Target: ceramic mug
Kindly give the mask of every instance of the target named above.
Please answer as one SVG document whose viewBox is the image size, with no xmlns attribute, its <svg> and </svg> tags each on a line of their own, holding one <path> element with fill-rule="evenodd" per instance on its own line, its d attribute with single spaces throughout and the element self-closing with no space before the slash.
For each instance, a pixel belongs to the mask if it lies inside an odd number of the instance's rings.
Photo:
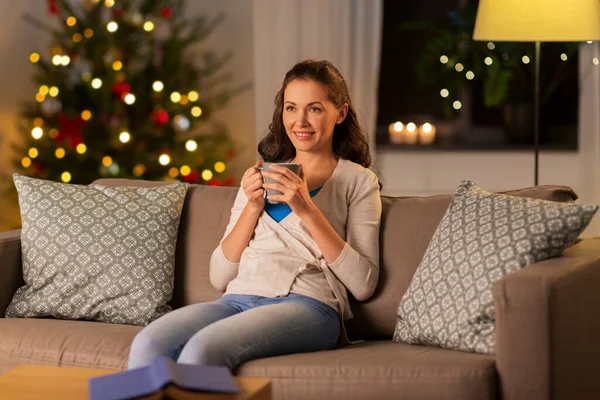
<svg viewBox="0 0 600 400">
<path fill-rule="evenodd" d="M 301 173 L 301 164 L 291 163 L 280 163 L 264 162 L 262 168 L 259 168 L 259 170 L 275 172 L 269 168 L 273 165 L 284 167 L 289 169 L 297 175 L 299 176 Z M 269 196 L 282 194 L 281 192 L 271 189 L 266 189 L 266 195 L 267 201 L 271 204 L 278 204 L 278 201 L 269 200 Z M 273 179 L 265 176 L 263 178 L 265 183 L 280 183 Z"/>
</svg>

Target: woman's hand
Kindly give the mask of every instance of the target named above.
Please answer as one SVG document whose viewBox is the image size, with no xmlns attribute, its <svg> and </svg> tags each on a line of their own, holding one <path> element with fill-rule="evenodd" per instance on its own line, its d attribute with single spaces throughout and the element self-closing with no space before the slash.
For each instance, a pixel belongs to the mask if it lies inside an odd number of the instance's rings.
<svg viewBox="0 0 600 400">
<path fill-rule="evenodd" d="M 287 203 L 295 214 L 302 218 L 312 211 L 315 206 L 310 196 L 306 181 L 302 172 L 300 177 L 287 168 L 274 165 L 270 167 L 271 171 L 261 171 L 264 176 L 274 179 L 277 183 L 264 183 L 263 186 L 266 189 L 272 189 L 281 192 L 281 195 L 269 195 L 270 200 Z"/>
<path fill-rule="evenodd" d="M 262 167 L 262 161 L 259 160 L 255 165 L 246 170 L 242 178 L 241 185 L 244 192 L 248 200 L 247 206 L 256 211 L 261 211 L 264 207 L 264 199 L 263 178 L 259 169 L 258 168 Z"/>
</svg>

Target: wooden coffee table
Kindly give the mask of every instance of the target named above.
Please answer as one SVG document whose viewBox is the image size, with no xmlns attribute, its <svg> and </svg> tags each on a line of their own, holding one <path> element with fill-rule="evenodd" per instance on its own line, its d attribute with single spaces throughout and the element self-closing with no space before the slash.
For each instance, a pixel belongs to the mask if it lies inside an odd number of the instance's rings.
<svg viewBox="0 0 600 400">
<path fill-rule="evenodd" d="M 88 399 L 89 395 L 88 388 L 88 382 L 90 378 L 119 372 L 118 370 L 87 368 L 61 367 L 37 365 L 21 365 L 0 375 L 0 399 L 47 400 L 59 399 L 64 400 L 77 400 Z M 263 378 L 253 378 L 235 377 L 236 382 L 240 391 L 239 395 L 204 393 L 196 393 L 190 398 L 202 400 L 271 400 L 271 383 L 269 379 Z M 160 398 L 158 396 L 148 398 Z"/>
</svg>

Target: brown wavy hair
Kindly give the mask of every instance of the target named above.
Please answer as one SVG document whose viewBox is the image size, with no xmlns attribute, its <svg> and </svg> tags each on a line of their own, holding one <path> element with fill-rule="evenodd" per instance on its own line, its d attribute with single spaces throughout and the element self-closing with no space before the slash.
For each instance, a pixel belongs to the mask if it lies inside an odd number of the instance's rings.
<svg viewBox="0 0 600 400">
<path fill-rule="evenodd" d="M 272 121 L 269 127 L 269 133 L 259 142 L 258 151 L 263 160 L 267 162 L 282 162 L 293 159 L 296 155 L 296 151 L 286 132 L 282 119 L 284 96 L 285 89 L 290 82 L 296 80 L 312 80 L 321 84 L 328 94 L 328 98 L 338 110 L 344 103 L 348 104 L 348 113 L 343 122 L 335 125 L 333 136 L 333 152 L 337 157 L 349 160 L 368 168 L 371 164 L 371 159 L 368 142 L 359 123 L 355 109 L 351 101 L 347 85 L 342 75 L 329 61 L 306 60 L 298 63 L 286 73 L 282 86 L 275 98 L 275 107 Z"/>
</svg>

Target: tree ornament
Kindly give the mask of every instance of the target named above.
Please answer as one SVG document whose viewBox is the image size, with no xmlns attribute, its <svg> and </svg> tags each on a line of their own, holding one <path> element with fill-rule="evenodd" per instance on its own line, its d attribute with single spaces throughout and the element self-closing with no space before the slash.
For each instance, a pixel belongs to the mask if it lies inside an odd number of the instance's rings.
<svg viewBox="0 0 600 400">
<path fill-rule="evenodd" d="M 155 126 L 160 127 L 161 127 L 167 124 L 169 120 L 169 117 L 167 112 L 163 110 L 155 110 L 151 112 L 149 116 L 150 120 L 154 122 Z"/>
<path fill-rule="evenodd" d="M 57 15 L 58 13 L 58 9 L 57 0 L 49 0 L 47 1 L 48 9 L 48 13 L 52 15 Z"/>
<path fill-rule="evenodd" d="M 182 131 L 186 131 L 188 130 L 190 126 L 190 122 L 188 118 L 182 115 L 176 115 L 173 119 L 172 125 L 175 130 Z"/>
<path fill-rule="evenodd" d="M 83 143 L 83 136 L 81 130 L 87 123 L 79 116 L 72 119 L 63 113 L 59 114 L 59 123 L 60 127 L 58 130 L 58 134 L 55 140 L 60 143 L 67 141 L 70 147 L 70 149 L 74 151 L 79 144 Z"/>
<path fill-rule="evenodd" d="M 131 89 L 131 86 L 126 82 L 119 82 L 114 84 L 113 83 L 112 90 L 116 97 L 122 98 L 125 94 L 130 93 Z"/>
<path fill-rule="evenodd" d="M 51 117 L 53 116 L 60 111 L 62 107 L 62 103 L 58 100 L 54 98 L 50 97 L 46 97 L 42 103 L 41 103 L 40 107 L 42 114 L 46 117 Z"/>
<path fill-rule="evenodd" d="M 198 181 L 199 177 L 199 175 L 197 171 L 193 170 L 188 175 L 184 176 L 181 177 L 182 181 L 189 183 L 195 183 Z"/>
<path fill-rule="evenodd" d="M 168 7 L 163 7 L 160 12 L 162 17 L 166 19 L 170 19 L 172 17 L 173 13 L 172 9 Z"/>
</svg>

